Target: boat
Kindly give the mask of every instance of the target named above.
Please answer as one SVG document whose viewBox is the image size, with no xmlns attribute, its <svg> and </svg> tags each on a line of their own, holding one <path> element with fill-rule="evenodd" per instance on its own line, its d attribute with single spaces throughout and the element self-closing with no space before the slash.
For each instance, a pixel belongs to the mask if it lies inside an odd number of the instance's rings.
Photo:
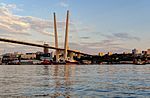
<svg viewBox="0 0 150 98">
<path fill-rule="evenodd" d="M 72 60 L 65 60 L 67 66 L 68 65 L 72 65 L 73 64 L 78 65 L 80 63 L 78 61 Z"/>
<path fill-rule="evenodd" d="M 41 65 L 51 65 L 53 63 L 51 61 L 47 60 L 43 60 L 41 63 Z"/>
<path fill-rule="evenodd" d="M 66 60 L 64 61 L 62 60 L 58 62 L 54 62 L 51 64 L 56 65 L 70 65 L 75 64 L 75 65 L 79 64 L 79 62 L 74 60 Z"/>
<path fill-rule="evenodd" d="M 145 65 L 147 63 L 144 61 L 138 61 L 134 64 L 139 65 Z"/>
<path fill-rule="evenodd" d="M 145 65 L 146 63 L 147 62 L 140 59 L 138 61 L 137 59 L 134 63 L 134 64 L 139 65 Z"/>
<path fill-rule="evenodd" d="M 55 65 L 65 65 L 67 63 L 65 62 L 54 62 L 53 60 L 52 64 Z"/>
</svg>

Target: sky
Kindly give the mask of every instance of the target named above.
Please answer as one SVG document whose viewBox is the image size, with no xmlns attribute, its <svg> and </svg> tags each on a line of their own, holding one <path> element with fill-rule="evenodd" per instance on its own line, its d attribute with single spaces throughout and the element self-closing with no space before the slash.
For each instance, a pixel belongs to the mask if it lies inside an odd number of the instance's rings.
<svg viewBox="0 0 150 98">
<path fill-rule="evenodd" d="M 56 13 L 58 29 L 59 47 L 63 48 L 64 46 L 65 25 L 66 13 L 68 9 L 70 11 L 69 26 L 69 48 L 93 54 L 98 54 L 98 52 L 119 52 L 117 53 L 124 52 L 130 52 L 134 48 L 141 50 L 148 50 L 150 41 L 149 39 L 150 35 L 149 30 L 150 32 L 150 12 L 149 14 L 150 8 L 150 0 L 0 0 L 0 34 L 1 38 L 5 38 L 41 44 L 47 43 L 51 46 L 54 46 L 53 17 L 53 12 Z M 7 52 L 29 52 L 42 51 L 42 49 L 33 47 L 11 44 L 0 42 L 0 53 Z"/>
</svg>

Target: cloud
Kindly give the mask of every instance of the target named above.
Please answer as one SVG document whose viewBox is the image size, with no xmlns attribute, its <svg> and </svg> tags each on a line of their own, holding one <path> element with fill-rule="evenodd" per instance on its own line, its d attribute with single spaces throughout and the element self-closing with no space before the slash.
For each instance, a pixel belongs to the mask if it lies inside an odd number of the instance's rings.
<svg viewBox="0 0 150 98">
<path fill-rule="evenodd" d="M 19 16 L 12 14 L 11 10 L 9 9 L 11 8 L 7 8 L 8 5 L 4 6 L 1 6 L 0 9 L 0 15 L 1 13 L 0 20 L 0 29 L 7 32 L 11 33 L 15 33 L 28 35 L 29 33 L 29 32 L 33 31 L 38 32 L 45 34 L 46 34 L 48 33 L 44 30 L 48 27 L 47 24 L 48 24 L 47 22 L 45 23 L 44 24 L 44 20 L 38 19 L 34 17 L 20 16 Z"/>
<path fill-rule="evenodd" d="M 34 17 L 28 16 L 24 17 L 20 17 L 19 20 L 25 23 L 28 23 L 29 24 L 28 31 L 32 31 L 40 33 L 45 35 L 49 35 L 53 36 L 53 33 L 49 33 L 51 32 L 47 29 L 52 29 L 53 27 L 53 23 L 47 20 L 42 19 Z"/>
<path fill-rule="evenodd" d="M 81 32 L 88 33 L 92 32 L 92 34 L 94 30 L 95 31 L 95 29 L 94 25 L 89 24 L 85 24 L 80 21 L 74 20 L 75 21 L 71 20 L 70 24 L 71 28 L 70 27 L 70 32 Z M 94 33 L 95 33 L 95 32 L 94 32 Z"/>
<path fill-rule="evenodd" d="M 79 50 L 82 52 L 88 53 L 91 54 L 96 55 L 100 52 L 104 52 L 105 53 L 110 52 L 117 53 L 115 52 L 119 53 L 126 52 L 130 52 L 130 49 L 125 48 L 117 44 L 113 44 L 107 47 L 105 46 L 101 46 L 101 43 L 103 42 L 98 43 L 100 42 L 94 43 L 95 42 L 89 44 L 88 42 L 87 45 L 80 44 L 76 43 L 69 43 L 69 47 L 70 49 Z M 102 47 L 97 48 L 99 47 L 95 48 L 91 47 L 96 45 L 94 44 L 98 44 L 97 45 Z"/>
<path fill-rule="evenodd" d="M 43 19 L 35 17 L 29 16 L 21 16 L 13 14 L 13 10 L 14 10 L 18 9 L 16 5 L 14 4 L 0 4 L 0 33 L 2 36 L 3 37 L 9 37 L 9 39 L 12 35 L 16 36 L 17 35 L 21 35 L 30 36 L 33 34 L 40 33 L 43 35 L 47 35 L 54 36 L 53 32 L 50 31 L 53 31 L 53 21 Z M 71 49 L 75 49 L 80 50 L 84 52 L 91 53 L 97 53 L 100 51 L 108 51 L 112 49 L 117 50 L 117 46 L 121 51 L 121 47 L 122 49 L 123 51 L 122 45 L 120 42 L 120 40 L 140 40 L 140 38 L 133 36 L 132 36 L 127 33 L 114 33 L 111 35 L 103 35 L 107 39 L 102 40 L 99 42 L 86 42 L 78 44 L 77 43 L 73 43 L 69 44 L 69 46 Z M 70 22 L 70 27 L 69 25 L 70 31 L 70 35 L 72 31 L 73 32 L 78 32 L 82 33 L 91 32 L 95 30 L 91 27 L 93 26 L 83 26 L 83 24 L 79 24 L 75 22 Z M 60 31 L 64 30 L 65 25 L 65 22 L 59 21 L 57 22 L 58 30 Z M 60 2 L 60 4 L 62 7 L 66 7 L 70 6 L 68 4 L 64 2 Z M 80 35 L 81 36 L 80 39 L 92 39 L 91 37 Z M 37 43 L 43 43 L 43 41 L 37 41 Z M 77 33 L 72 33 L 73 38 L 75 34 L 77 35 Z M 29 42 L 33 42 L 35 41 L 31 41 Z M 3 48 L 7 47 L 9 46 L 6 46 Z M 11 37 L 14 39 L 16 38 Z M 62 31 L 64 32 L 66 31 Z"/>
<path fill-rule="evenodd" d="M 10 4 L 0 3 L 0 7 L 1 6 L 8 9 L 16 9 L 18 7 L 14 4 Z"/>
<path fill-rule="evenodd" d="M 124 52 L 122 51 L 128 52 L 131 50 L 126 48 L 125 49 L 126 42 L 124 41 L 130 41 L 134 40 L 136 41 L 140 41 L 140 38 L 135 36 L 131 36 L 130 34 L 126 33 L 115 33 L 108 35 L 104 34 L 100 34 L 104 37 L 104 39 L 98 42 L 91 41 L 89 42 L 83 42 L 80 44 L 84 47 L 86 47 L 85 50 L 87 49 L 87 48 L 91 50 L 92 49 L 93 49 L 98 52 L 97 50 L 99 49 L 99 51 L 106 52 L 110 51 L 113 52 Z M 82 40 L 82 37 L 81 38 Z M 83 38 L 84 40 L 84 37 Z"/>
<path fill-rule="evenodd" d="M 7 33 L 7 34 L 11 33 L 15 34 L 30 35 L 33 33 L 40 33 L 44 35 L 47 35 L 54 36 L 53 32 L 49 32 L 53 29 L 53 21 L 45 20 L 40 18 L 29 16 L 21 16 L 13 14 L 13 9 L 17 9 L 16 5 L 14 4 L 2 4 L 4 3 L 0 4 L 0 33 Z M 65 23 L 63 22 L 57 22 L 58 28 L 61 29 L 65 26 Z"/>
<path fill-rule="evenodd" d="M 108 39 L 104 40 L 103 40 L 99 42 L 85 42 L 81 44 L 83 45 L 90 48 L 106 48 L 110 47 L 119 46 L 122 44 L 120 43 L 119 43 L 114 40 L 110 39 L 111 40 Z"/>
<path fill-rule="evenodd" d="M 62 0 L 59 4 L 61 7 L 68 8 L 69 6 L 70 5 L 65 2 L 63 1 Z"/>
<path fill-rule="evenodd" d="M 135 36 L 132 36 L 127 33 L 114 33 L 113 36 L 114 36 L 121 39 L 128 40 L 135 40 L 140 41 L 140 38 Z"/>
<path fill-rule="evenodd" d="M 104 35 L 105 37 L 106 38 L 102 40 L 98 42 L 99 41 L 95 42 L 93 41 L 87 42 L 83 42 L 79 45 L 85 48 L 82 48 L 87 51 L 89 51 L 89 50 L 95 54 L 99 52 L 105 52 L 106 53 L 110 51 L 116 53 L 114 52 L 119 52 L 120 53 L 124 51 L 126 52 L 130 50 L 130 49 L 125 48 L 123 42 L 119 41 L 121 40 L 115 37 L 113 36 L 115 35 Z"/>
<path fill-rule="evenodd" d="M 21 35 L 30 36 L 37 33 L 41 33 L 43 35 L 54 36 L 53 29 L 53 21 L 48 20 L 35 17 L 29 16 L 22 16 L 14 14 L 13 11 L 14 10 L 18 9 L 16 5 L 14 4 L 7 4 L 1 3 L 0 6 L 0 33 L 11 34 L 17 34 Z M 70 35 L 74 33 L 75 32 L 85 32 L 90 31 L 90 27 L 88 26 L 84 26 L 82 25 L 78 26 L 78 23 L 77 23 L 70 21 L 69 25 L 69 29 Z M 65 32 L 65 21 L 57 21 L 57 25 L 59 33 L 60 32 Z M 62 1 L 61 5 L 66 6 L 68 5 L 64 2 L 66 1 Z M 62 34 L 57 35 L 62 37 Z"/>
<path fill-rule="evenodd" d="M 103 36 L 107 38 L 109 38 L 119 40 L 124 40 L 122 41 L 127 40 L 133 40 L 140 41 L 141 39 L 139 37 L 133 36 L 128 33 L 113 33 L 112 35 L 100 34 Z"/>
<path fill-rule="evenodd" d="M 0 43 L 0 54 L 9 53 L 17 52 L 24 53 L 32 52 L 43 51 L 43 48 L 41 48 L 29 46 L 20 45 L 16 44 L 12 44 L 8 43 L 9 44 L 4 43 Z"/>
<path fill-rule="evenodd" d="M 6 37 L 12 37 L 12 35 L 8 34 L 7 35 L 3 34 L 0 34 L 0 36 L 5 38 Z"/>
<path fill-rule="evenodd" d="M 82 37 L 79 38 L 83 39 L 90 39 L 90 37 L 86 36 Z"/>
<path fill-rule="evenodd" d="M 84 45 L 76 43 L 69 43 L 69 47 L 70 49 L 79 50 L 79 51 L 91 54 L 97 54 L 99 50 L 100 49 L 94 48 L 96 49 L 93 49 Z"/>
</svg>

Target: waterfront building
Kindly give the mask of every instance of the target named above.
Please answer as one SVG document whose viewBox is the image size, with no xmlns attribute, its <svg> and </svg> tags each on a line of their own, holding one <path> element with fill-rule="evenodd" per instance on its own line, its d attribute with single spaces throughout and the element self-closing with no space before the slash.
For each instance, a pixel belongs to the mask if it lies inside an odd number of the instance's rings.
<svg viewBox="0 0 150 98">
<path fill-rule="evenodd" d="M 49 60 L 47 61 L 53 60 L 52 53 L 46 53 L 48 54 L 43 53 L 45 54 L 40 55 L 40 60 Z"/>
<path fill-rule="evenodd" d="M 2 64 L 2 55 L 0 55 L 0 64 Z"/>
<path fill-rule="evenodd" d="M 27 54 L 22 54 L 21 57 L 23 59 L 35 59 L 36 57 L 36 53 L 25 53 Z"/>
<path fill-rule="evenodd" d="M 147 54 L 150 55 L 150 49 L 147 49 Z"/>
<path fill-rule="evenodd" d="M 130 54 L 130 52 L 124 52 L 121 54 Z"/>
<path fill-rule="evenodd" d="M 147 51 L 142 51 L 142 55 L 146 55 L 147 53 Z"/>
<path fill-rule="evenodd" d="M 36 59 L 38 60 L 42 60 L 40 59 L 41 57 L 44 53 L 45 52 L 42 52 L 38 51 L 37 53 L 36 51 Z"/>
<path fill-rule="evenodd" d="M 53 60 L 54 56 L 54 52 L 48 53 L 44 54 L 46 53 L 40 52 L 36 52 L 36 59 L 39 60 L 50 60 L 48 61 Z"/>
<path fill-rule="evenodd" d="M 134 54 L 140 54 L 140 51 L 136 49 L 134 49 L 132 50 L 132 54 L 136 55 Z"/>
<path fill-rule="evenodd" d="M 109 56 L 113 54 L 112 52 L 108 52 L 108 54 Z"/>
<path fill-rule="evenodd" d="M 9 63 L 15 60 L 19 60 L 18 59 L 14 53 L 8 53 L 1 55 L 3 56 L 2 59 L 2 63 L 8 64 Z"/>
<path fill-rule="evenodd" d="M 104 53 L 103 52 L 99 52 L 98 55 L 100 56 L 104 56 Z"/>
</svg>

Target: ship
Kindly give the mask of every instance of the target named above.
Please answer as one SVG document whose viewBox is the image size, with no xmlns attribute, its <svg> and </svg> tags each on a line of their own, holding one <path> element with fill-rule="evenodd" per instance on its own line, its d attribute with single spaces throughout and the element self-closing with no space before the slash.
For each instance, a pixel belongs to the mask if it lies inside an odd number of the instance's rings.
<svg viewBox="0 0 150 98">
<path fill-rule="evenodd" d="M 72 65 L 73 64 L 78 65 L 80 63 L 78 61 L 74 60 L 65 60 L 66 65 Z"/>
<path fill-rule="evenodd" d="M 139 65 L 145 65 L 146 63 L 146 61 L 144 60 L 138 59 L 134 61 L 134 64 Z"/>
<path fill-rule="evenodd" d="M 51 65 L 52 63 L 52 61 L 48 60 L 46 60 L 46 59 L 42 61 L 41 64 L 42 65 Z"/>
</svg>

